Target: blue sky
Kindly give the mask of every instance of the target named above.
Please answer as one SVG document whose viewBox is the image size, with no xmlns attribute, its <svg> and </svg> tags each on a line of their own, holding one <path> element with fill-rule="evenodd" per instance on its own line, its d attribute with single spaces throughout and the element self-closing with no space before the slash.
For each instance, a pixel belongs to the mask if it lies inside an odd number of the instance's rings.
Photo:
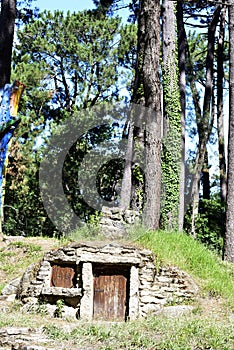
<svg viewBox="0 0 234 350">
<path fill-rule="evenodd" d="M 60 10 L 67 11 L 69 10 L 73 12 L 74 11 L 81 11 L 85 9 L 89 9 L 93 7 L 94 7 L 93 2 L 92 0 L 36 0 L 32 5 L 37 7 L 42 11 L 46 9 L 51 11 L 59 9 Z"/>
</svg>

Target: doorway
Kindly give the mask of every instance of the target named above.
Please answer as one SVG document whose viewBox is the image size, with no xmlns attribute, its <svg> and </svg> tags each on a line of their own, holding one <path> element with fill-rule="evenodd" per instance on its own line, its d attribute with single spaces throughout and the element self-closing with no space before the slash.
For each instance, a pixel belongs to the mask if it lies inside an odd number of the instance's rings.
<svg viewBox="0 0 234 350">
<path fill-rule="evenodd" d="M 112 264 L 108 265 L 93 265 L 94 286 L 93 307 L 93 316 L 95 319 L 123 321 L 127 319 L 128 315 L 129 307 L 129 290 L 130 268 L 129 266 L 121 265 L 116 265 Z"/>
</svg>

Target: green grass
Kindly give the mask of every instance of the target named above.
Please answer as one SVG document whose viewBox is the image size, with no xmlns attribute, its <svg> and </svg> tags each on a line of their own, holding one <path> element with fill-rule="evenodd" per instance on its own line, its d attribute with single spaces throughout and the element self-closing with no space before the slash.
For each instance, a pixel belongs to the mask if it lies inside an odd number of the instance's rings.
<svg viewBox="0 0 234 350">
<path fill-rule="evenodd" d="M 9 243 L 9 247 L 18 248 L 20 248 L 29 253 L 40 252 L 42 251 L 42 249 L 40 245 L 31 244 L 26 242 L 18 241 L 13 242 Z"/>
<path fill-rule="evenodd" d="M 184 233 L 172 232 L 169 233 L 160 231 L 156 232 L 146 232 L 140 229 L 137 231 L 138 237 L 137 241 L 150 249 L 155 253 L 158 260 L 163 264 L 169 264 L 174 265 L 185 271 L 193 277 L 199 284 L 203 292 L 211 296 L 220 296 L 227 299 L 234 304 L 233 295 L 234 297 L 234 287 L 233 283 L 234 271 L 233 265 L 222 261 L 216 254 L 210 251 L 202 244 Z"/>
<path fill-rule="evenodd" d="M 43 327 L 45 335 L 53 342 L 54 346 L 59 348 L 61 342 L 69 348 L 89 348 L 93 345 L 95 349 L 106 350 L 116 350 L 133 349 L 137 350 L 141 349 L 150 350 L 193 350 L 197 349 L 202 350 L 212 349 L 219 350 L 232 350 L 234 346 L 234 329 L 232 321 L 230 318 L 217 319 L 206 316 L 201 317 L 197 314 L 191 314 L 177 318 L 170 318 L 159 315 L 124 323 L 94 322 L 91 323 L 82 321 L 73 322 L 56 319 L 52 319 L 47 316 L 35 315 L 20 312 L 19 305 L 15 302 L 7 314 L 0 313 L 0 327 L 31 327 L 36 328 Z"/>
<path fill-rule="evenodd" d="M 70 233 L 70 235 L 66 238 L 70 241 L 76 241 L 91 240 L 89 241 L 98 240 L 104 240 L 105 238 L 100 232 L 99 228 L 97 225 L 91 224 L 84 224 L 83 226 L 76 230 Z"/>
<path fill-rule="evenodd" d="M 11 242 L 8 246 L 0 249 L 0 261 L 1 271 L 5 273 L 8 281 L 20 276 L 29 265 L 37 261 L 41 258 L 43 254 L 41 246 L 19 241 L 20 242 Z M 2 291 L 4 284 L 1 280 L 1 285 L 0 287 Z"/>
<path fill-rule="evenodd" d="M 201 320 L 194 316 L 190 317 L 183 317 L 179 319 L 170 319 L 163 317 L 152 317 L 132 322 L 111 324 L 87 324 L 81 323 L 69 333 L 54 325 L 47 325 L 44 330 L 50 339 L 63 341 L 72 340 L 74 344 L 84 345 L 87 340 L 92 344 L 98 344 L 98 349 L 108 350 L 127 349 L 133 349 L 182 350 L 206 349 L 227 350 L 232 350 L 234 343 L 233 329 L 231 322 L 228 324 L 216 323 L 215 320 Z"/>
</svg>

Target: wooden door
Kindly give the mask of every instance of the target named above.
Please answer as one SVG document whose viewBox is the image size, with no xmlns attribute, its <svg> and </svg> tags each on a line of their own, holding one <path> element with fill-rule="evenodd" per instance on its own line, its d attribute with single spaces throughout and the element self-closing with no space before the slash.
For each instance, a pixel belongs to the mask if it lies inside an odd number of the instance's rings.
<svg viewBox="0 0 234 350">
<path fill-rule="evenodd" d="M 94 318 L 109 320 L 125 320 L 126 314 L 127 290 L 127 278 L 122 275 L 113 274 L 109 275 L 101 274 L 103 275 L 94 276 L 94 305 L 93 314 Z"/>
</svg>

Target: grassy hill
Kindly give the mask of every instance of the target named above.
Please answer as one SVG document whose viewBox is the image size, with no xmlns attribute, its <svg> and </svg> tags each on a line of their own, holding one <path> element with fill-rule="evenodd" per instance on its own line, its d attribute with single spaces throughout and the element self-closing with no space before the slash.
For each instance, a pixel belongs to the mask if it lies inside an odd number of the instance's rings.
<svg viewBox="0 0 234 350">
<path fill-rule="evenodd" d="M 232 350 L 234 346 L 234 330 L 233 326 L 234 314 L 234 291 L 233 282 L 234 270 L 233 265 L 222 262 L 220 258 L 196 241 L 184 234 L 160 232 L 146 232 L 141 228 L 133 230 L 128 239 L 140 245 L 151 249 L 155 254 L 157 264 L 167 264 L 176 266 L 190 274 L 198 285 L 201 292 L 197 300 L 192 302 L 193 308 L 191 312 L 180 315 L 158 314 L 140 320 L 124 323 L 86 323 L 82 321 L 77 321 L 57 319 L 52 319 L 45 313 L 42 305 L 31 312 L 22 312 L 21 307 L 18 301 L 0 303 L 0 329 L 6 327 L 42 327 L 48 340 L 47 348 L 56 349 L 68 348 L 77 349 L 101 349 L 109 350 L 120 349 L 191 350 L 199 349 Z M 32 238 L 11 241 L 0 244 L 0 286 L 2 287 L 10 280 L 21 275 L 26 267 L 31 263 L 37 261 L 43 256 L 43 252 L 69 242 L 54 239 Z M 78 239 L 91 238 L 82 232 L 77 232 L 73 238 Z"/>
</svg>

